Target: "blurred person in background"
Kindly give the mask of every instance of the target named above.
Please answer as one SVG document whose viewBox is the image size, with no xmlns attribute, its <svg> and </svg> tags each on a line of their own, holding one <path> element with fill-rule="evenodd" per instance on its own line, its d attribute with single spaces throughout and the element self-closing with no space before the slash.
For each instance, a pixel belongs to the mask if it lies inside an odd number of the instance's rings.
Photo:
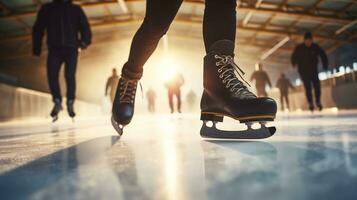
<svg viewBox="0 0 357 200">
<path fill-rule="evenodd" d="M 109 93 L 111 102 L 112 103 L 113 103 L 115 95 L 117 85 L 119 80 L 119 75 L 118 77 L 117 72 L 115 68 L 112 69 L 112 74 L 107 80 L 105 90 L 105 95 L 106 97 Z M 109 92 L 108 91 L 109 89 Z"/>
<path fill-rule="evenodd" d="M 306 97 L 308 102 L 310 111 L 314 110 L 313 98 L 312 93 L 312 87 L 313 85 L 315 96 L 315 104 L 321 112 L 322 108 L 321 99 L 321 90 L 320 81 L 318 75 L 318 59 L 320 56 L 322 63 L 323 69 L 328 70 L 328 59 L 326 54 L 324 50 L 317 44 L 313 42 L 313 36 L 311 32 L 306 32 L 304 36 L 304 42 L 296 46 L 291 57 L 291 61 L 294 68 L 297 68 L 299 74 L 302 81 L 304 85 Z"/>
<path fill-rule="evenodd" d="M 51 114 L 54 120 L 57 120 L 58 113 L 62 110 L 62 99 L 59 81 L 59 74 L 62 63 L 65 65 L 65 77 L 67 88 L 67 109 L 69 116 L 73 118 L 75 114 L 73 106 L 75 101 L 76 85 L 75 77 L 78 57 L 78 48 L 85 49 L 91 44 L 91 38 L 92 36 L 89 23 L 85 14 L 80 6 L 72 4 L 72 0 L 53 0 L 52 2 L 44 4 L 40 9 L 33 27 L 33 32 L 32 36 L 33 42 L 33 54 L 36 56 L 41 56 L 42 42 L 45 32 L 47 33 L 47 44 L 48 48 L 47 67 L 47 77 L 54 104 Z"/>
<path fill-rule="evenodd" d="M 267 84 L 270 88 L 272 87 L 271 82 L 268 75 L 266 71 L 263 70 L 263 67 L 261 63 L 258 63 L 258 69 L 255 71 L 253 73 L 250 79 L 251 81 L 255 81 L 255 83 L 257 94 L 260 97 L 266 97 L 268 96 L 265 88 Z"/>
<path fill-rule="evenodd" d="M 277 82 L 276 87 L 279 88 L 280 93 L 280 97 L 281 109 L 283 112 L 284 108 L 284 101 L 285 99 L 286 106 L 288 110 L 290 110 L 289 101 L 289 96 L 288 98 L 289 92 L 289 88 L 293 89 L 294 90 L 295 88 L 291 83 L 289 79 L 287 78 L 286 77 L 284 73 L 281 73 L 281 74 Z"/>
<path fill-rule="evenodd" d="M 190 111 L 194 111 L 194 107 L 196 102 L 197 96 L 193 90 L 189 90 L 191 91 L 187 94 L 186 98 L 189 108 Z"/>
<path fill-rule="evenodd" d="M 181 88 L 184 83 L 184 79 L 181 73 L 175 73 L 172 78 L 171 78 L 165 82 L 165 87 L 167 88 L 168 92 L 168 97 L 171 113 L 174 113 L 174 108 L 173 97 L 175 96 L 177 100 L 177 110 L 180 114 L 181 112 Z"/>
<path fill-rule="evenodd" d="M 156 92 L 150 87 L 146 94 L 146 95 L 148 102 L 148 110 L 150 113 L 154 113 L 155 111 L 156 94 Z"/>
</svg>

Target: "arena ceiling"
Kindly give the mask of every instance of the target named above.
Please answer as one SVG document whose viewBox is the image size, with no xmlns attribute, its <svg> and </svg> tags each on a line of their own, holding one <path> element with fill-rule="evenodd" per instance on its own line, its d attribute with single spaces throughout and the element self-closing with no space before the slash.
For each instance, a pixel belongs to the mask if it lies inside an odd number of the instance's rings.
<svg viewBox="0 0 357 200">
<path fill-rule="evenodd" d="M 345 44 L 356 43 L 357 39 L 357 0 L 242 0 L 238 2 L 237 27 L 237 45 L 241 48 L 242 52 L 254 59 L 264 59 L 272 63 L 288 64 L 291 52 L 296 44 L 301 42 L 304 31 L 312 31 L 315 36 L 315 40 L 330 54 L 339 47 Z M 29 55 L 29 50 L 31 46 L 31 29 L 39 7 L 49 0 L 0 0 L 0 59 L 16 58 Z M 130 37 L 142 20 L 145 12 L 145 0 L 75 0 L 74 2 L 81 5 L 89 18 L 95 35 L 94 42 L 101 42 L 114 39 L 111 37 L 103 37 L 117 30 L 124 36 L 126 31 L 131 33 L 126 36 Z M 204 0 L 185 0 L 169 33 L 175 37 L 190 37 L 200 39 L 204 5 Z"/>
</svg>

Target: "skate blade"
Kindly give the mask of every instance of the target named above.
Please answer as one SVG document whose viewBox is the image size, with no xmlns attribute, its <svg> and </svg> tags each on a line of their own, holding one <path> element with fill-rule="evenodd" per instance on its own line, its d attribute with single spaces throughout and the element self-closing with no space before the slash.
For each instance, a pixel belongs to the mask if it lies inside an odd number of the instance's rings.
<svg viewBox="0 0 357 200">
<path fill-rule="evenodd" d="M 52 119 L 52 123 L 54 123 L 58 120 L 58 116 L 54 116 Z"/>
<path fill-rule="evenodd" d="M 207 126 L 206 122 L 204 122 L 201 129 L 200 133 L 201 137 L 206 138 L 228 139 L 238 139 L 242 140 L 255 139 L 264 139 L 273 136 L 276 131 L 276 127 L 267 127 L 264 125 L 261 126 L 261 128 L 257 129 L 248 128 L 247 130 L 237 131 L 230 131 L 220 130 L 216 128 L 215 124 L 214 123 L 212 127 Z"/>
<path fill-rule="evenodd" d="M 116 122 L 113 117 L 112 115 L 111 120 L 111 122 L 113 127 L 117 132 L 119 135 L 120 137 L 123 133 L 123 129 L 124 127 Z"/>
</svg>

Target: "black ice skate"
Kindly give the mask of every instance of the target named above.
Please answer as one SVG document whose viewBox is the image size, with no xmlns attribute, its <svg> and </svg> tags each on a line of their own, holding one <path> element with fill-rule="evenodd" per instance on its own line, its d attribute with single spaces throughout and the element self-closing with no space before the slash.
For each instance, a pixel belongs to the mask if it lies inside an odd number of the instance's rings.
<svg viewBox="0 0 357 200">
<path fill-rule="evenodd" d="M 319 111 L 322 111 L 323 109 L 323 107 L 321 103 L 316 103 L 316 107 L 317 106 Z"/>
<path fill-rule="evenodd" d="M 72 119 L 73 122 L 74 120 L 74 118 L 76 114 L 75 115 L 74 108 L 74 100 L 68 100 L 67 103 L 67 110 L 68 114 Z"/>
<path fill-rule="evenodd" d="M 243 78 L 244 72 L 235 64 L 233 59 L 234 43 L 228 40 L 221 40 L 213 44 L 204 59 L 204 90 L 201 102 L 201 120 L 203 120 L 203 125 L 200 133 L 202 137 L 209 138 L 238 139 L 261 139 L 270 137 L 276 132 L 276 127 L 265 127 L 266 121 L 273 121 L 275 117 L 277 109 L 276 103 L 273 99 L 265 97 L 259 98 L 248 90 L 247 86 L 242 81 L 249 85 Z M 216 129 L 216 122 L 222 122 L 225 115 L 247 125 L 247 130 L 239 131 L 227 131 Z M 258 129 L 251 129 L 254 122 L 260 123 L 261 127 Z M 207 121 L 212 121 L 213 125 L 208 127 Z M 235 75 L 238 74 L 240 78 Z"/>
<path fill-rule="evenodd" d="M 58 113 L 63 109 L 62 106 L 61 101 L 59 99 L 55 99 L 54 102 L 54 106 L 50 114 L 52 118 L 52 122 L 56 122 L 58 119 Z"/>
<path fill-rule="evenodd" d="M 120 135 L 122 135 L 124 126 L 130 123 L 134 113 L 134 108 L 135 98 L 138 81 L 139 80 L 134 80 L 128 79 L 122 76 L 119 81 L 115 97 L 113 104 L 111 121 L 114 128 L 118 133 Z"/>
</svg>

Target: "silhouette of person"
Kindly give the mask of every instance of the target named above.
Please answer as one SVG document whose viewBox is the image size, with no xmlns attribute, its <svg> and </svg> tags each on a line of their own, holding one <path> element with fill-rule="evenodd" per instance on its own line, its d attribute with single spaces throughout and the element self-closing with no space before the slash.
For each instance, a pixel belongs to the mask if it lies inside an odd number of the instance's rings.
<svg viewBox="0 0 357 200">
<path fill-rule="evenodd" d="M 266 84 L 268 84 L 270 88 L 272 87 L 271 84 L 268 74 L 263 70 L 263 67 L 261 63 L 258 64 L 258 69 L 254 72 L 253 73 L 250 79 L 251 81 L 255 80 L 255 83 L 257 94 L 260 97 L 266 97 L 268 96 L 266 91 L 265 88 Z"/>
<path fill-rule="evenodd" d="M 322 62 L 323 67 L 326 71 L 328 68 L 328 59 L 326 54 L 324 50 L 317 44 L 313 42 L 313 36 L 311 32 L 306 32 L 304 36 L 304 42 L 296 46 L 296 47 L 291 57 L 291 61 L 294 68 L 297 68 L 299 74 L 302 81 L 304 85 L 306 97 L 309 104 L 309 108 L 312 112 L 314 109 L 312 91 L 311 85 L 313 86 L 315 95 L 315 103 L 319 110 L 322 110 L 322 105 L 320 100 L 321 96 L 321 90 L 320 81 L 318 75 L 318 57 L 320 57 Z"/>
<path fill-rule="evenodd" d="M 150 113 L 154 113 L 155 111 L 155 105 L 156 95 L 155 91 L 151 88 L 149 88 L 149 89 L 146 94 L 146 95 L 148 102 L 148 110 Z"/>
<path fill-rule="evenodd" d="M 109 91 L 111 102 L 113 103 L 116 91 L 116 89 L 119 79 L 119 75 L 118 77 L 117 72 L 115 68 L 112 69 L 112 74 L 107 80 L 105 90 L 105 96 L 109 95 L 108 94 L 108 90 L 110 89 L 110 93 Z"/>
<path fill-rule="evenodd" d="M 194 110 L 194 107 L 196 100 L 197 97 L 194 91 L 193 90 L 189 90 L 191 91 L 187 94 L 186 100 L 187 98 L 187 102 L 189 106 L 189 110 L 192 111 Z"/>
<path fill-rule="evenodd" d="M 289 98 L 288 96 L 289 92 L 289 88 L 294 89 L 295 89 L 293 85 L 291 83 L 289 79 L 287 78 L 286 77 L 284 73 L 281 73 L 281 74 L 277 82 L 276 87 L 279 88 L 280 92 L 280 96 L 281 110 L 284 110 L 284 99 L 285 101 L 287 109 L 290 110 L 289 102 Z"/>
<path fill-rule="evenodd" d="M 176 96 L 177 102 L 177 110 L 180 114 L 181 112 L 181 91 L 180 89 L 183 84 L 184 84 L 184 80 L 183 76 L 179 73 L 176 73 L 171 79 L 165 82 L 165 86 L 168 90 L 168 96 L 171 113 L 174 113 L 173 96 Z"/>
<path fill-rule="evenodd" d="M 33 27 L 33 32 L 32 36 L 33 40 L 33 54 L 40 57 L 41 53 L 42 42 L 45 31 L 47 34 L 48 56 L 47 61 L 47 75 L 49 86 L 55 105 L 51 113 L 51 116 L 57 116 L 57 114 L 62 108 L 61 104 L 62 100 L 59 82 L 59 74 L 61 66 L 64 62 L 65 66 L 65 77 L 67 88 L 67 108 L 71 117 L 74 117 L 73 104 L 74 104 L 76 87 L 75 75 L 76 71 L 78 54 L 78 48 L 85 49 L 91 44 L 91 38 L 92 36 L 90 28 L 86 15 L 80 6 L 72 4 L 72 0 L 53 0 L 53 2 L 44 4 L 40 9 Z"/>
</svg>

